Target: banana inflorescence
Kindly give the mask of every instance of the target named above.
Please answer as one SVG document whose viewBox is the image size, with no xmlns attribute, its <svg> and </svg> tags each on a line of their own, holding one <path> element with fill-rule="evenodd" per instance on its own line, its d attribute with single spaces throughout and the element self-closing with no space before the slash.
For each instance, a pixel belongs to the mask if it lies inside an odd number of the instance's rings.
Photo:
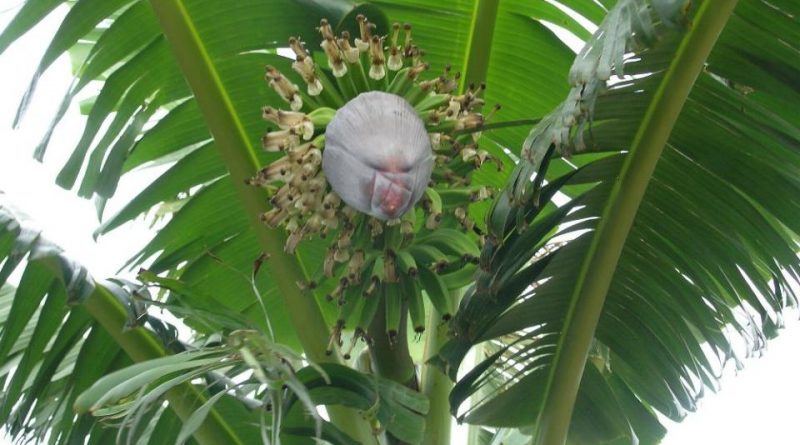
<svg viewBox="0 0 800 445">
<path fill-rule="evenodd" d="M 336 35 L 330 23 L 323 19 L 318 30 L 322 37 L 322 58 L 314 57 L 299 38 L 292 37 L 288 44 L 297 57 L 288 76 L 273 67 L 266 68 L 269 85 L 289 104 L 290 111 L 265 106 L 262 114 L 274 127 L 263 139 L 264 150 L 285 154 L 257 174 L 249 183 L 270 189 L 272 209 L 262 217 L 269 226 L 285 228 L 289 234 L 285 248 L 292 253 L 303 239 L 324 238 L 328 246 L 322 266 L 312 279 L 339 308 L 329 348 L 343 347 L 342 331 L 353 328 L 354 340 L 367 337 L 367 330 L 375 316 L 385 317 L 386 335 L 394 341 L 407 317 L 418 334 L 425 329 L 426 298 L 445 321 L 453 315 L 457 305 L 451 293 L 471 282 L 480 256 L 481 237 L 468 213 L 472 204 L 492 197 L 489 189 L 471 184 L 471 173 L 487 161 L 497 161 L 476 144 L 484 124 L 499 107 L 495 106 L 487 116 L 482 115 L 484 85 L 469 85 L 459 94 L 459 74 L 445 66 L 441 74 L 422 80 L 429 67 L 423 60 L 424 52 L 413 43 L 411 26 L 395 24 L 386 36 L 375 35 L 376 29 L 364 16 L 357 17 L 360 35 L 352 40 L 346 31 Z M 375 122 L 377 116 L 395 119 L 409 109 L 424 126 L 429 142 L 404 141 L 396 134 L 380 139 L 384 128 L 402 127 L 399 123 Z M 353 122 L 362 111 L 398 101 L 391 98 L 401 98 L 399 112 L 374 113 L 360 126 Z M 415 165 L 402 164 L 407 159 L 433 160 L 426 179 L 419 183 Z M 358 108 L 350 107 L 333 135 L 326 133 L 330 123 L 358 97 Z M 347 175 L 377 178 L 362 187 L 342 188 L 340 184 L 358 183 L 353 178 L 337 177 Z M 329 157 L 345 164 L 322 166 L 327 143 L 338 155 Z M 390 153 L 397 149 L 429 151 L 426 155 L 404 152 Z M 291 77 L 295 75 L 306 87 L 300 89 Z M 356 150 L 367 139 L 370 150 Z M 353 344 L 345 348 L 344 355 L 349 357 Z M 318 63 L 327 58 L 327 68 Z M 383 188 L 377 187 L 376 180 L 383 181 Z"/>
</svg>

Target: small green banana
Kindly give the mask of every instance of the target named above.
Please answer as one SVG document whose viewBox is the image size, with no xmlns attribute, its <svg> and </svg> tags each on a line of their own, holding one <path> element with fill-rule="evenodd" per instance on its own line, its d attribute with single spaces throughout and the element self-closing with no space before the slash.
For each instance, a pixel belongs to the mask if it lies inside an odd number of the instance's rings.
<svg viewBox="0 0 800 445">
<path fill-rule="evenodd" d="M 409 276 L 405 276 L 401 281 L 401 289 L 402 291 L 408 306 L 409 314 L 413 328 L 416 333 L 422 333 L 425 329 L 425 313 L 423 296 L 421 292 L 422 290 L 413 277 Z"/>
<path fill-rule="evenodd" d="M 364 300 L 355 330 L 356 335 L 363 336 L 367 333 L 368 328 L 376 314 L 382 295 L 382 289 L 379 289 L 371 295 L 363 298 Z"/>
<path fill-rule="evenodd" d="M 443 321 L 449 320 L 455 312 L 453 303 L 448 291 L 447 287 L 437 274 L 427 269 L 421 269 L 419 274 L 420 280 L 429 299 L 434 307 L 442 316 Z"/>
<path fill-rule="evenodd" d="M 415 244 L 426 245 L 430 245 L 439 249 L 445 254 L 449 256 L 464 257 L 467 259 L 478 258 L 480 255 L 480 250 L 476 241 L 471 238 L 465 233 L 459 230 L 448 228 L 441 228 L 434 231 L 430 234 L 418 239 Z"/>
<path fill-rule="evenodd" d="M 404 249 L 397 252 L 397 264 L 399 267 L 399 271 L 405 276 L 414 278 L 418 274 L 418 270 L 416 262 L 414 257 L 409 251 Z"/>
<path fill-rule="evenodd" d="M 383 293 L 385 312 L 386 333 L 387 333 L 390 343 L 394 343 L 396 341 L 402 318 L 402 297 L 400 285 L 397 283 L 385 283 L 383 287 Z"/>
<path fill-rule="evenodd" d="M 427 269 L 440 270 L 446 267 L 450 264 L 451 259 L 440 250 L 432 245 L 417 243 L 409 248 L 409 251 L 413 256 L 420 269 Z"/>
</svg>

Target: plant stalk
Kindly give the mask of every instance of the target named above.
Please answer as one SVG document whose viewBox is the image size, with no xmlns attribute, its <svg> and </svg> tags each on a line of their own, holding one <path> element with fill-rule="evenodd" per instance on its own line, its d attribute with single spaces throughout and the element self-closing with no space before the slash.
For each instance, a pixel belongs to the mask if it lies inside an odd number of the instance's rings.
<svg viewBox="0 0 800 445">
<path fill-rule="evenodd" d="M 141 327 L 129 328 L 127 324 L 128 318 L 127 312 L 112 294 L 100 284 L 95 284 L 95 290 L 83 301 L 82 305 L 98 322 L 109 334 L 131 359 L 138 362 L 164 357 L 167 353 L 159 341 L 149 332 Z M 193 435 L 199 444 L 204 445 L 230 444 L 234 445 L 243 443 L 236 433 L 225 421 L 216 410 L 212 408 L 206 419 Z M 206 401 L 205 397 L 194 387 L 188 382 L 175 387 L 166 394 L 170 406 L 180 418 L 184 421 Z"/>
<path fill-rule="evenodd" d="M 249 220 L 263 250 L 269 257 L 266 264 L 275 280 L 292 323 L 308 358 L 315 362 L 339 362 L 338 354 L 326 355 L 329 332 L 318 303 L 310 291 L 300 289 L 297 285 L 308 281 L 296 257 L 284 252 L 285 235 L 281 232 L 269 229 L 261 222 L 260 215 L 268 210 L 268 195 L 260 188 L 246 185 L 245 180 L 254 176 L 260 167 L 255 151 L 202 40 L 182 0 L 150 0 L 162 30 L 195 97 L 221 156 L 236 187 Z M 373 443 L 373 437 L 367 424 L 352 410 L 331 406 L 328 410 L 333 423 L 361 443 Z"/>
<path fill-rule="evenodd" d="M 422 380 L 421 391 L 429 399 L 429 409 L 426 421 L 425 432 L 422 445 L 450 444 L 452 419 L 450 413 L 449 395 L 454 383 L 436 366 L 423 364 L 421 380 Z M 446 323 L 442 322 L 441 315 L 432 307 L 427 316 L 426 325 L 426 337 L 423 357 L 428 358 L 436 356 L 440 348 L 448 339 L 448 327 Z M 459 291 L 453 298 L 459 298 L 461 294 Z"/>
<path fill-rule="evenodd" d="M 572 412 L 589 350 L 618 261 L 639 206 L 663 149 L 693 86 L 737 2 L 736 0 L 706 0 L 700 5 L 689 30 L 681 42 L 641 122 L 619 176 L 614 184 L 596 231 L 589 251 L 584 259 L 566 319 L 549 377 L 543 406 L 538 417 L 532 445 L 560 445 L 566 443 Z"/>
<path fill-rule="evenodd" d="M 379 376 L 390 379 L 416 390 L 418 386 L 415 367 L 408 348 L 407 320 L 407 308 L 405 304 L 401 309 L 401 321 L 396 339 L 392 343 L 387 334 L 385 317 L 383 316 L 385 309 L 385 302 L 381 301 L 377 309 L 377 313 L 368 329 L 368 334 L 371 340 L 369 349 L 373 371 Z"/>
<path fill-rule="evenodd" d="M 368 329 L 368 334 L 371 341 L 369 348 L 372 370 L 377 375 L 397 382 L 418 391 L 418 384 L 415 366 L 409 352 L 407 332 L 407 309 L 404 304 L 401 310 L 401 320 L 397 335 L 394 341 L 390 341 L 386 327 L 386 320 L 383 315 L 385 310 L 385 301 L 383 298 L 378 307 L 377 314 L 373 319 Z M 390 434 L 386 432 L 387 445 L 407 445 Z M 377 294 L 371 297 L 376 298 Z"/>
<path fill-rule="evenodd" d="M 306 353 L 312 361 L 326 362 L 325 350 L 329 334 L 317 303 L 311 294 L 300 290 L 297 283 L 308 281 L 295 257 L 284 252 L 283 248 L 285 236 L 276 230 L 267 228 L 259 219 L 260 215 L 268 210 L 268 197 L 262 189 L 245 184 L 245 180 L 254 176 L 260 165 L 248 136 L 197 31 L 181 0 L 150 0 L 166 37 L 198 103 L 223 161 L 228 169 L 256 235 L 265 253 L 269 255 L 266 265 L 271 271 L 285 301 L 287 309 Z"/>
</svg>

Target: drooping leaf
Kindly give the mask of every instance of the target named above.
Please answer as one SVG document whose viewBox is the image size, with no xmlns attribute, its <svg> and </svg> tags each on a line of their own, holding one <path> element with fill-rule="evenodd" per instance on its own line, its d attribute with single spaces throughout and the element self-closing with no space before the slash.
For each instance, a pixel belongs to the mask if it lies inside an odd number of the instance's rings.
<svg viewBox="0 0 800 445">
<path fill-rule="evenodd" d="M 425 425 L 425 415 L 428 410 L 428 403 L 424 396 L 395 382 L 375 376 L 366 375 L 345 366 L 324 363 L 321 368 L 324 373 L 312 368 L 305 368 L 297 372 L 297 378 L 308 390 L 311 397 L 315 402 L 328 405 L 342 404 L 371 414 L 381 427 L 386 429 L 399 439 L 412 444 L 420 443 Z M 286 401 L 288 409 L 297 401 L 291 398 Z"/>
<path fill-rule="evenodd" d="M 132 362 L 122 347 L 128 347 L 128 354 L 142 356 L 142 349 L 131 348 L 132 338 L 121 340 L 116 330 L 140 328 L 133 316 L 129 326 L 115 325 L 86 307 L 97 303 L 99 291 L 117 303 L 133 307 L 133 292 L 111 282 L 103 284 L 97 283 L 82 266 L 71 260 L 56 246 L 36 232 L 25 228 L 7 206 L 1 205 L 0 210 L 0 260 L 3 272 L 0 294 L 0 377 L 7 389 L 0 398 L 0 418 L 14 437 L 37 441 L 49 440 L 53 444 L 73 443 L 77 440 L 95 441 L 107 434 L 91 416 L 74 414 L 73 406 L 79 395 L 102 376 L 127 367 Z M 4 282 L 18 267 L 22 272 L 18 282 L 13 286 Z M 168 330 L 167 325 L 148 315 L 145 319 L 148 325 Z M 140 443 L 160 442 L 165 436 L 160 436 Z M 143 341 L 157 344 L 156 336 L 148 337 Z M 144 424 L 159 421 L 148 416 Z M 175 361 L 181 356 L 167 356 Z M 105 397 L 115 392 L 106 390 Z"/>
<path fill-rule="evenodd" d="M 774 102 L 791 81 L 781 76 L 763 75 L 759 86 L 742 87 L 740 71 L 730 63 L 756 51 L 738 37 L 757 2 L 740 2 L 692 91 L 672 132 L 628 233 L 605 300 L 577 397 L 569 432 L 570 442 L 657 443 L 665 432 L 654 412 L 679 420 L 684 417 L 707 388 L 716 389 L 719 368 L 732 358 L 734 339 L 743 340 L 750 352 L 763 347 L 766 335 L 787 306 L 797 304 L 789 281 L 798 279 L 796 220 L 789 215 L 797 205 L 789 196 L 799 185 L 784 167 L 799 165 L 796 124 L 766 108 L 761 101 Z M 643 114 L 656 99 L 678 43 L 671 28 L 683 22 L 662 17 L 661 36 L 624 63 L 624 74 L 634 76 L 607 84 L 603 75 L 598 90 L 591 77 L 579 82 L 566 103 L 532 132 L 524 154 L 530 165 L 521 164 L 507 198 L 500 197 L 489 216 L 493 237 L 484 253 L 475 291 L 465 297 L 454 323 L 455 338 L 438 357 L 452 373 L 472 344 L 495 352 L 456 385 L 451 397 L 454 412 L 474 393 L 481 398 L 462 414 L 465 421 L 498 426 L 535 425 L 554 379 L 548 379 L 568 327 L 591 322 L 569 318 L 575 310 L 571 299 L 589 272 L 578 267 L 591 252 L 592 240 L 614 197 L 612 184 L 627 178 L 621 162 L 644 124 Z M 535 170 L 554 184 L 563 178 L 560 190 L 571 197 L 566 215 L 558 218 L 560 229 L 549 233 L 536 232 L 558 211 L 543 190 L 526 178 Z M 622 152 L 621 156 L 585 163 L 581 153 L 573 159 L 580 168 L 572 174 L 565 161 L 549 158 L 554 145 L 566 155 L 571 151 Z M 605 40 L 596 40 L 597 53 L 588 52 L 573 65 L 596 70 Z M 759 46 L 779 53 L 783 47 L 779 33 L 765 33 Z M 785 16 L 780 6 L 767 13 L 758 7 L 763 22 L 783 23 Z M 777 71 L 798 73 L 793 60 L 775 61 Z M 558 120 L 572 113 L 576 96 L 580 98 L 574 121 Z M 617 2 L 618 11 L 647 2 Z M 524 250 L 534 261 L 512 261 Z M 514 410 L 524 400 L 531 411 Z"/>
</svg>

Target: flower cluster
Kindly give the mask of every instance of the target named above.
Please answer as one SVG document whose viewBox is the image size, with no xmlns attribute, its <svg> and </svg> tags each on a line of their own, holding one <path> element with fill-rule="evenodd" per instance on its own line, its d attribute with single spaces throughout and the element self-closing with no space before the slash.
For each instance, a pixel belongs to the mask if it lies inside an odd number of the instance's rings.
<svg viewBox="0 0 800 445">
<path fill-rule="evenodd" d="M 261 170 L 250 182 L 270 189 L 272 209 L 262 216 L 269 226 L 285 228 L 289 235 L 284 249 L 292 253 L 301 241 L 317 236 L 330 239 L 320 276 L 339 278 L 327 297 L 339 304 L 339 318 L 332 337 L 332 345 L 341 344 L 340 333 L 349 319 L 354 319 L 357 336 L 364 337 L 381 300 L 386 310 L 388 337 L 397 336 L 405 306 L 418 333 L 424 328 L 423 291 L 446 320 L 454 310 L 449 290 L 458 288 L 470 281 L 479 252 L 479 239 L 468 211 L 469 204 L 491 197 L 489 188 L 471 185 L 471 173 L 493 157 L 478 146 L 479 132 L 498 107 L 494 107 L 487 117 L 482 114 L 484 85 L 471 85 L 459 92 L 460 77 L 447 66 L 440 75 L 422 80 L 430 65 L 424 62 L 424 52 L 413 43 L 411 26 L 395 24 L 386 36 L 377 35 L 375 26 L 361 15 L 357 17 L 360 35 L 352 39 L 346 31 L 336 35 L 327 20 L 320 22 L 321 49 L 327 60 L 327 68 L 320 66 L 299 37 L 288 39 L 295 58 L 292 68 L 305 89 L 270 65 L 265 75 L 269 84 L 288 105 L 291 111 L 264 106 L 263 115 L 275 128 L 263 137 L 263 149 L 285 154 Z"/>
</svg>

